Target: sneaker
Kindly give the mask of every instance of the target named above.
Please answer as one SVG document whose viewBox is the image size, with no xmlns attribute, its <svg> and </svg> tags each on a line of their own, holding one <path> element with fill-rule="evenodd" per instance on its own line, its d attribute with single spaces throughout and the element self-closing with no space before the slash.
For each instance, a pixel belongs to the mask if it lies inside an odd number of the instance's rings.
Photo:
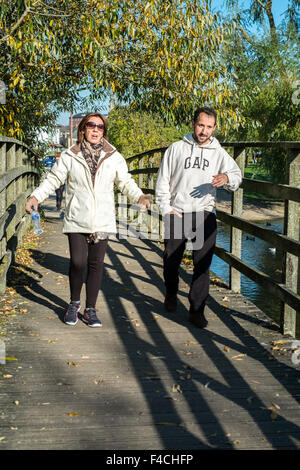
<svg viewBox="0 0 300 470">
<path fill-rule="evenodd" d="M 102 323 L 101 322 L 98 318 L 96 314 L 96 309 L 94 308 L 86 308 L 82 317 L 82 319 L 88 326 L 93 327 L 102 327 Z"/>
<path fill-rule="evenodd" d="M 195 313 L 190 312 L 188 320 L 195 326 L 202 329 L 207 327 L 208 323 L 208 322 L 205 317 L 203 312 Z"/>
<path fill-rule="evenodd" d="M 172 312 L 176 311 L 177 305 L 177 296 L 176 294 L 172 294 L 166 293 L 164 304 L 165 310 L 168 312 Z"/>
<path fill-rule="evenodd" d="M 65 323 L 72 326 L 76 325 L 76 324 L 78 320 L 78 313 L 81 307 L 79 301 L 71 301 L 65 314 L 64 321 Z"/>
</svg>

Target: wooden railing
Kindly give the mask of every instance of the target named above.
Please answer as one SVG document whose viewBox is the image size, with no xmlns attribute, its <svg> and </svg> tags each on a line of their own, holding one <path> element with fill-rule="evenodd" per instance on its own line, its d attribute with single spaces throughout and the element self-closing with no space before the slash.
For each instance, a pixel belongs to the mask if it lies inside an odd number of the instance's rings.
<svg viewBox="0 0 300 470">
<path fill-rule="evenodd" d="M 217 245 L 214 253 L 227 263 L 230 268 L 230 288 L 236 292 L 240 292 L 241 286 L 241 273 L 262 286 L 265 291 L 281 301 L 282 309 L 281 327 L 283 333 L 294 337 L 296 330 L 296 315 L 300 313 L 300 297 L 297 293 L 298 269 L 298 262 L 300 254 L 299 229 L 300 201 L 300 142 L 226 142 L 221 145 L 228 148 L 244 175 L 244 171 L 246 159 L 246 149 L 253 148 L 269 148 L 284 149 L 286 156 L 286 184 L 279 184 L 244 178 L 240 189 L 231 195 L 231 215 L 221 210 L 216 210 L 217 218 L 231 227 L 231 237 L 230 252 Z M 284 232 L 280 234 L 272 230 L 247 221 L 242 217 L 243 209 L 243 190 L 257 192 L 282 199 L 284 203 Z M 280 248 L 284 252 L 282 277 L 281 282 L 276 282 L 269 276 L 241 260 L 242 231 L 246 232 L 272 244 L 276 248 Z M 136 176 L 137 182 L 144 192 L 155 194 L 155 181 L 160 162 L 167 148 L 158 148 L 134 156 L 127 159 L 130 172 Z"/>
<path fill-rule="evenodd" d="M 23 235 L 31 219 L 25 214 L 25 201 L 36 185 L 38 178 L 38 169 L 37 155 L 28 147 L 23 143 L 12 138 L 0 136 L 0 293 L 5 293 L 7 271 L 14 258 L 15 249 L 22 240 Z"/>
</svg>

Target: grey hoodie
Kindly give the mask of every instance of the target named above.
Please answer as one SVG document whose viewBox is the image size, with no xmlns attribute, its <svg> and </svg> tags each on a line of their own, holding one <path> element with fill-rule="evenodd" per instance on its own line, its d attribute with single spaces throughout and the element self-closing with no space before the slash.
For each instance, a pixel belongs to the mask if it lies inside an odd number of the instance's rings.
<svg viewBox="0 0 300 470">
<path fill-rule="evenodd" d="M 165 215 L 174 209 L 180 212 L 206 211 L 215 212 L 216 188 L 211 185 L 213 176 L 222 173 L 226 173 L 229 180 L 228 184 L 222 186 L 226 189 L 233 191 L 238 189 L 242 181 L 242 177 L 240 169 L 234 160 L 221 146 L 217 139 L 212 137 L 210 142 L 200 146 L 194 139 L 192 134 L 188 134 L 181 140 L 172 144 L 166 151 L 164 156 L 158 173 L 156 187 L 156 201 L 162 214 Z"/>
</svg>

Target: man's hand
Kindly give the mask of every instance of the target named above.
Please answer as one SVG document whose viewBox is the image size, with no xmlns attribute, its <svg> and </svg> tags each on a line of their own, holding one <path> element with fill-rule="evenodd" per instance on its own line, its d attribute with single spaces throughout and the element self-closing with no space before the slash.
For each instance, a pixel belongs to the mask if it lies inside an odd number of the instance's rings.
<svg viewBox="0 0 300 470">
<path fill-rule="evenodd" d="M 34 207 L 34 210 L 37 211 L 38 209 L 38 200 L 33 196 L 34 197 L 30 197 L 27 202 L 25 208 L 26 212 L 30 214 L 32 211 L 32 207 Z"/>
<path fill-rule="evenodd" d="M 229 182 L 229 179 L 227 174 L 217 174 L 219 175 L 214 175 L 212 181 L 212 186 L 217 187 L 221 187 Z"/>
<path fill-rule="evenodd" d="M 141 210 L 145 210 L 149 208 L 150 208 L 150 195 L 143 194 L 139 199 L 137 203 L 141 206 Z"/>
</svg>

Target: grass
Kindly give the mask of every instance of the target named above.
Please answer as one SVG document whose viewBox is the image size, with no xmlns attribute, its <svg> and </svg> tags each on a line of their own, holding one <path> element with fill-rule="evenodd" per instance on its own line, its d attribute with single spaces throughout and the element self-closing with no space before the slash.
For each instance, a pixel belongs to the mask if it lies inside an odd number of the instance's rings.
<svg viewBox="0 0 300 470">
<path fill-rule="evenodd" d="M 244 173 L 244 177 L 250 179 L 254 179 L 268 182 L 272 182 L 271 178 L 267 171 L 261 165 L 251 163 L 245 168 Z M 244 196 L 251 199 L 267 201 L 276 202 L 280 202 L 281 199 L 261 193 L 250 191 L 244 191 Z"/>
</svg>

